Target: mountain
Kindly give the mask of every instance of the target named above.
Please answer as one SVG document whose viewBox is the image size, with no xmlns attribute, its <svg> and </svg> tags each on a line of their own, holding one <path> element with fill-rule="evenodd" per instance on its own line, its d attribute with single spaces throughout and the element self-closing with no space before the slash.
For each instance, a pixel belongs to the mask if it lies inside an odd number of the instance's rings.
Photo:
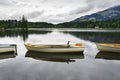
<svg viewBox="0 0 120 80">
<path fill-rule="evenodd" d="M 116 6 L 115 6 L 107 9 L 103 11 L 98 12 L 90 15 L 83 16 L 72 21 L 73 22 L 87 21 L 91 21 L 89 20 L 96 21 L 105 21 L 115 19 L 120 19 L 120 5 Z"/>
</svg>

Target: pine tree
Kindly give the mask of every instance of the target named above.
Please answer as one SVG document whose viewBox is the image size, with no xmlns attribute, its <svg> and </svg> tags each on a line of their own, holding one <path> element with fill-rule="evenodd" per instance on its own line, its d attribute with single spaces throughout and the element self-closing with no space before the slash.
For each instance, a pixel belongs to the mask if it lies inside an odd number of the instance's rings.
<svg viewBox="0 0 120 80">
<path fill-rule="evenodd" d="M 27 19 L 23 16 L 21 22 L 20 20 L 20 25 L 22 29 L 26 30 L 28 27 L 28 23 Z"/>
</svg>

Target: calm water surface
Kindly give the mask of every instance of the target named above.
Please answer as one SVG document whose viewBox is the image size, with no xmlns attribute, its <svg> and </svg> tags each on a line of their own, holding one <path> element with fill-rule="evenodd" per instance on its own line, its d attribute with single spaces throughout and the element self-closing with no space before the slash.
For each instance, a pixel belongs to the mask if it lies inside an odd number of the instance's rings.
<svg viewBox="0 0 120 80">
<path fill-rule="evenodd" d="M 0 32 L 0 42 L 1 44 L 8 43 L 13 43 L 17 44 L 17 55 L 12 53 L 0 54 L 0 80 L 120 80 L 120 54 L 118 53 L 98 53 L 95 59 L 92 58 L 84 59 L 84 57 L 82 53 L 78 53 L 60 54 L 56 54 L 50 53 L 52 54 L 46 53 L 28 52 L 25 47 L 24 44 L 26 42 L 43 43 L 58 42 L 65 43 L 69 40 L 72 42 L 78 42 L 82 40 L 86 40 L 98 43 L 120 43 L 120 32 L 90 32 L 70 31 L 65 31 L 57 32 L 47 31 L 31 30 L 29 31 L 6 31 Z"/>
</svg>

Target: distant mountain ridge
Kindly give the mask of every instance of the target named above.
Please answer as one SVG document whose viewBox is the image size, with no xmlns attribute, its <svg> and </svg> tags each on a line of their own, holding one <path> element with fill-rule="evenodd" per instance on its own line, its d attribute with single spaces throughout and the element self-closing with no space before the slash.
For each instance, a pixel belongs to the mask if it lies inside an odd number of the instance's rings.
<svg viewBox="0 0 120 80">
<path fill-rule="evenodd" d="M 105 21 L 115 19 L 120 19 L 120 5 L 116 6 L 115 6 L 102 11 L 89 15 L 83 16 L 72 21 L 73 22 L 87 21 L 91 21 L 89 20 L 96 21 Z"/>
</svg>

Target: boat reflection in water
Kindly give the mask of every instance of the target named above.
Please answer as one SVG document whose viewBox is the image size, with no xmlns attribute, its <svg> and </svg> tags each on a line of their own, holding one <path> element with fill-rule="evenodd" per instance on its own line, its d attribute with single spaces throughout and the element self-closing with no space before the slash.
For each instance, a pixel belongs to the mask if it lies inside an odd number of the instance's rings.
<svg viewBox="0 0 120 80">
<path fill-rule="evenodd" d="M 4 59 L 11 58 L 15 58 L 17 55 L 17 53 L 11 52 L 3 52 L 5 53 L 0 53 L 0 59 Z"/>
<path fill-rule="evenodd" d="M 48 61 L 57 62 L 64 62 L 68 63 L 71 62 L 75 62 L 76 59 L 84 59 L 84 56 L 82 52 L 72 53 L 44 53 L 38 52 L 28 51 L 25 56 L 26 57 L 32 57 L 33 59 L 40 60 Z M 96 55 L 95 59 L 101 59 L 116 60 L 120 60 L 120 53 L 110 52 L 100 52 Z"/>
<path fill-rule="evenodd" d="M 99 58 L 112 60 L 120 60 L 120 53 L 116 52 L 101 52 L 103 51 L 99 52 L 96 56 L 96 58 Z"/>
<path fill-rule="evenodd" d="M 83 53 L 81 52 L 77 53 L 79 52 L 73 53 L 47 53 L 43 52 L 45 53 L 41 52 L 43 53 L 39 52 L 28 51 L 26 54 L 26 57 L 31 57 L 38 60 L 50 61 L 55 62 L 64 62 L 68 63 L 71 62 L 75 62 L 75 59 L 83 59 Z"/>
</svg>

